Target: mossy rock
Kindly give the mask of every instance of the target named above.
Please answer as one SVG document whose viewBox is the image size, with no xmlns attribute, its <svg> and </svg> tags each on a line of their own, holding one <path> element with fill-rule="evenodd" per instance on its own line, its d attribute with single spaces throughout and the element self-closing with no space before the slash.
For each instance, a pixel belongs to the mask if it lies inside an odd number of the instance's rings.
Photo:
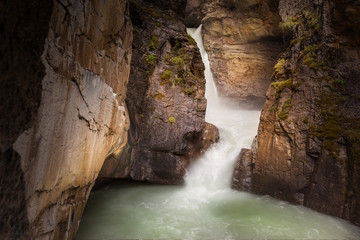
<svg viewBox="0 0 360 240">
<path fill-rule="evenodd" d="M 289 78 L 291 79 L 288 79 L 283 81 L 279 81 L 271 83 L 271 86 L 275 88 L 277 92 L 278 93 L 279 93 L 285 89 L 286 88 L 291 89 L 293 85 L 293 79 Z"/>
<path fill-rule="evenodd" d="M 175 123 L 175 118 L 171 116 L 171 118 L 170 116 L 168 120 L 169 122 L 170 123 Z"/>
</svg>

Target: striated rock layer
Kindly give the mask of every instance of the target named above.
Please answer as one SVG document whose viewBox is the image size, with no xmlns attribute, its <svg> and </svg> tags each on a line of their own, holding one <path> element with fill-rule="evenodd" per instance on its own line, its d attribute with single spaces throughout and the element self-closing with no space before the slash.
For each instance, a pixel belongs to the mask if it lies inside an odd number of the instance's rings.
<svg viewBox="0 0 360 240">
<path fill-rule="evenodd" d="M 131 17 L 134 27 L 133 55 L 131 65 L 131 70 L 126 101 L 129 111 L 131 126 L 129 133 L 129 142 L 120 157 L 112 156 L 107 159 L 99 177 L 131 178 L 135 180 L 169 184 L 182 184 L 185 168 L 191 159 L 218 139 L 218 133 L 216 127 L 205 122 L 206 99 L 204 97 L 205 89 L 204 68 L 201 57 L 195 42 L 186 32 L 186 28 L 180 16 L 181 12 L 176 4 L 171 8 L 160 4 L 161 8 L 154 5 L 149 1 L 131 1 Z M 180 4 L 185 7 L 186 1 L 176 1 Z"/>
<path fill-rule="evenodd" d="M 5 174 L 18 174 L 16 190 L 20 189 L 16 201 L 11 208 L 23 209 L 19 215 L 11 218 L 9 223 L 0 224 L 11 231 L 3 233 L 4 238 L 47 239 L 74 239 L 83 210 L 91 189 L 106 157 L 110 154 L 118 154 L 126 143 L 129 124 L 125 102 L 126 88 L 130 69 L 132 33 L 128 2 L 115 0 L 105 1 L 67 1 L 57 0 L 52 4 L 34 1 L 24 6 L 30 7 L 21 20 L 28 28 L 10 43 L 11 54 L 15 54 L 14 63 L 21 63 L 14 68 L 8 80 L 20 90 L 9 92 L 11 94 L 20 92 L 20 99 L 12 95 L 7 101 L 13 101 L 17 107 L 14 111 L 20 116 L 9 115 L 17 120 L 10 124 L 16 125 L 16 132 L 6 132 L 1 124 L 1 145 L 6 167 L 1 169 L 17 171 Z M 1 199 L 2 210 L 7 207 L 3 206 L 13 199 L 13 191 L 6 190 L 7 197 Z M 2 174 L 1 181 L 2 190 L 10 177 Z M 3 132 L 8 141 L 3 144 Z M 33 23 L 26 14 L 35 18 Z M 15 215 L 15 211 L 4 216 Z M 26 50 L 22 52 L 23 45 Z M 13 29 L 10 25 L 9 32 Z"/>
<path fill-rule="evenodd" d="M 195 26 L 202 24 L 204 43 L 206 49 L 209 55 L 209 59 L 215 82 L 218 88 L 219 94 L 236 102 L 243 107 L 260 109 L 264 105 L 266 91 L 270 83 L 270 79 L 272 72 L 272 68 L 283 48 L 283 43 L 282 34 L 278 26 L 281 19 L 278 13 L 278 1 L 274 0 L 259 1 L 257 0 L 241 1 L 229 0 L 225 1 L 215 0 L 208 1 L 194 0 L 189 0 L 186 11 L 186 23 L 190 26 Z"/>
<path fill-rule="evenodd" d="M 257 194 L 267 194 L 277 198 L 304 205 L 321 212 L 346 219 L 360 226 L 360 83 L 360 36 L 357 28 L 360 22 L 359 1 L 303 1 L 280 1 L 280 12 L 283 20 L 281 24 L 283 30 L 292 35 L 292 40 L 287 51 L 283 53 L 274 68 L 273 81 L 267 93 L 267 100 L 263 109 L 257 138 L 251 150 L 243 149 L 234 172 L 233 188 L 247 190 Z"/>
</svg>

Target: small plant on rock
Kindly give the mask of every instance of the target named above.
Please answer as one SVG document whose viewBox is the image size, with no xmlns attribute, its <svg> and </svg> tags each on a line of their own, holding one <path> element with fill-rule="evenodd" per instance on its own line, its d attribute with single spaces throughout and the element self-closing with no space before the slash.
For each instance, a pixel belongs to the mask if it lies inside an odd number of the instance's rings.
<svg viewBox="0 0 360 240">
<path fill-rule="evenodd" d="M 168 120 L 169 122 L 170 123 L 175 123 L 175 118 L 171 116 L 171 118 L 170 116 Z"/>
</svg>

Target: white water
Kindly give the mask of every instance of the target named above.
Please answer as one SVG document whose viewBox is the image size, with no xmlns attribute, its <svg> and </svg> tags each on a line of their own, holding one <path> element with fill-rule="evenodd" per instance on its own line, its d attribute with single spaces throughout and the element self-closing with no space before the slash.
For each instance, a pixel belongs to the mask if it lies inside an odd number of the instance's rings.
<svg viewBox="0 0 360 240">
<path fill-rule="evenodd" d="M 326 216 L 300 206 L 296 206 L 264 196 L 262 197 L 230 190 L 230 182 L 234 163 L 242 147 L 249 147 L 256 133 L 260 112 L 228 108 L 220 103 L 212 77 L 207 56 L 202 44 L 200 29 L 188 29 L 190 33 L 198 43 L 206 69 L 205 75 L 207 79 L 206 94 L 208 101 L 206 120 L 214 124 L 219 128 L 221 140 L 205 153 L 187 173 L 185 186 L 163 186 L 135 183 L 116 182 L 91 194 L 78 232 L 77 239 L 360 239 L 360 232 L 358 228 L 342 220 Z"/>
<path fill-rule="evenodd" d="M 205 96 L 207 99 L 206 121 L 213 124 L 218 127 L 221 137 L 221 141 L 206 152 L 205 156 L 199 159 L 196 164 L 189 171 L 185 179 L 187 195 L 198 195 L 202 198 L 206 198 L 208 194 L 212 194 L 217 191 L 230 190 L 232 173 L 235 161 L 239 153 L 241 148 L 249 148 L 256 133 L 260 115 L 260 111 L 256 111 L 242 110 L 238 108 L 231 108 L 222 104 L 221 100 L 218 96 L 209 63 L 208 56 L 204 48 L 201 33 L 201 26 L 196 29 L 188 29 L 188 33 L 194 38 L 200 51 L 205 68 L 206 88 Z"/>
</svg>

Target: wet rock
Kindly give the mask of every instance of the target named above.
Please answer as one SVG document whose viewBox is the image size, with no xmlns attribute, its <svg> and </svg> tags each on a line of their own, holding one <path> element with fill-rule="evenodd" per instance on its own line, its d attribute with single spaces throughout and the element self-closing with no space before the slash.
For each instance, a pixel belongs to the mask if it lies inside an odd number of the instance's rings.
<svg viewBox="0 0 360 240">
<path fill-rule="evenodd" d="M 188 1 L 186 23 L 190 26 L 201 24 L 203 25 L 203 35 L 205 47 L 209 55 L 209 59 L 215 82 L 217 86 L 219 94 L 229 99 L 246 108 L 255 108 L 260 109 L 263 105 L 265 101 L 265 94 L 270 82 L 273 67 L 279 54 L 283 49 L 283 43 L 282 34 L 278 26 L 281 19 L 278 14 L 277 1 L 220 1 L 216 0 L 208 1 Z"/>
<path fill-rule="evenodd" d="M 267 100 L 262 111 L 258 134 L 258 147 L 249 151 L 256 154 L 255 164 L 251 172 L 251 183 L 249 191 L 258 194 L 266 194 L 295 203 L 304 205 L 321 212 L 346 219 L 355 224 L 360 225 L 360 212 L 358 211 L 360 203 L 359 184 L 360 176 L 359 165 L 360 113 L 358 93 L 360 72 L 358 67 L 360 62 L 358 45 L 359 37 L 355 26 L 347 20 L 351 16 L 356 23 L 360 19 L 358 14 L 351 14 L 357 10 L 356 3 L 337 1 L 319 1 L 308 3 L 308 1 L 280 1 L 280 13 L 283 19 L 281 26 L 293 36 L 288 50 L 282 54 L 274 69 L 273 82 L 267 92 Z M 239 189 L 246 189 L 247 185 L 243 183 L 247 177 L 238 174 L 239 178 L 236 183 L 240 183 Z M 237 165 L 243 166 L 249 159 L 248 155 L 243 154 Z"/>
<path fill-rule="evenodd" d="M 159 7 L 146 1 L 131 1 L 131 17 L 134 27 L 133 55 L 131 65 L 131 71 L 126 100 L 129 111 L 131 126 L 129 132 L 129 141 L 123 153 L 118 157 L 109 156 L 99 177 L 110 177 L 131 178 L 135 180 L 169 184 L 182 184 L 185 168 L 192 159 L 218 138 L 213 127 L 205 123 L 206 100 L 204 96 L 205 90 L 204 68 L 201 57 L 195 42 L 186 32 L 186 28 L 180 15 L 171 8 Z"/>
</svg>

